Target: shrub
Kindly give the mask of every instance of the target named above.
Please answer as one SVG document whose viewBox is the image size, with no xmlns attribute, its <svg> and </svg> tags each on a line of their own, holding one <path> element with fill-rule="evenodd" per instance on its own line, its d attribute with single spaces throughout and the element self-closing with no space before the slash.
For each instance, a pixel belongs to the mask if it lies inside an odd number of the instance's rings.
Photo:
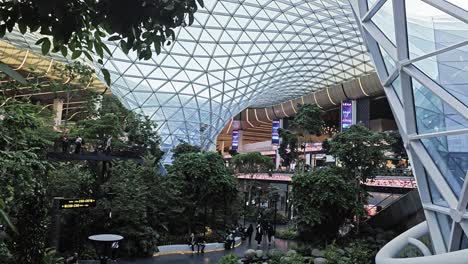
<svg viewBox="0 0 468 264">
<path fill-rule="evenodd" d="M 277 238 L 285 239 L 286 240 L 297 240 L 299 235 L 297 230 L 293 229 L 287 229 L 285 230 L 277 230 L 275 236 Z"/>
<path fill-rule="evenodd" d="M 219 264 L 237 264 L 238 261 L 238 257 L 236 255 L 232 254 L 228 254 L 228 255 L 223 256 L 218 263 Z"/>
<path fill-rule="evenodd" d="M 373 263 L 374 253 L 366 242 L 361 240 L 356 240 L 358 241 L 352 242 L 348 245 L 347 249 L 344 254 L 338 252 L 339 248 L 334 244 L 327 247 L 325 251 L 325 257 L 329 264 L 369 264 Z"/>
</svg>

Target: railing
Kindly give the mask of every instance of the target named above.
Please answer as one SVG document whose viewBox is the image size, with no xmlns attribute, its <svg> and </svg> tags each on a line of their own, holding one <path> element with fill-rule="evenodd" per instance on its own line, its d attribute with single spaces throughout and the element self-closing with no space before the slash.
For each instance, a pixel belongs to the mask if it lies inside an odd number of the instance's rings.
<svg viewBox="0 0 468 264">
<path fill-rule="evenodd" d="M 376 256 L 376 264 L 450 264 L 467 264 L 468 249 L 451 252 L 442 254 L 432 255 L 432 251 L 423 243 L 418 239 L 420 238 L 429 232 L 428 227 L 426 222 L 423 222 L 400 235 L 388 243 L 380 250 Z M 409 245 L 412 245 L 422 252 L 423 257 L 403 258 L 399 258 L 397 257 L 404 248 Z"/>
<path fill-rule="evenodd" d="M 381 211 L 390 206 L 393 203 L 390 203 L 385 206 L 382 206 L 379 211 L 378 208 L 380 206 L 386 201 L 390 198 L 392 198 L 397 195 L 397 194 L 393 193 L 390 194 L 382 200 L 380 201 L 376 204 L 371 206 L 366 207 L 367 213 L 368 211 L 368 219 L 373 216 L 377 214 Z M 371 214 L 370 212 L 372 212 L 375 208 L 375 214 Z M 398 196 L 398 197 L 394 202 L 399 198 L 402 196 L 398 194 Z"/>
</svg>

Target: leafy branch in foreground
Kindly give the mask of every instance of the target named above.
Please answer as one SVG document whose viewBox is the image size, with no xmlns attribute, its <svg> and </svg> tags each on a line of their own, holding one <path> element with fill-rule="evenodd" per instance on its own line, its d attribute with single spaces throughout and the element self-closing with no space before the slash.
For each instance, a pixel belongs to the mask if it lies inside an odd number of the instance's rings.
<svg viewBox="0 0 468 264">
<path fill-rule="evenodd" d="M 44 55 L 50 52 L 60 53 L 65 57 L 69 56 L 73 59 L 83 56 L 94 62 L 93 54 L 98 55 L 98 61 L 101 65 L 105 53 L 112 55 L 104 41 L 117 41 L 126 55 L 131 50 L 136 51 L 139 59 L 149 60 L 152 55 L 152 46 L 158 55 L 161 51 L 161 46 L 165 44 L 170 45 L 175 39 L 175 28 L 192 24 L 194 20 L 194 13 L 198 10 L 198 6 L 204 7 L 203 0 L 136 0 L 132 1 L 122 0 L 35 0 L 25 1 L 8 0 L 0 2 L 0 37 L 4 37 L 7 31 L 11 32 L 16 26 L 21 34 L 37 32 L 44 36 L 35 43 L 41 46 L 41 50 Z M 108 71 L 104 69 L 103 73 L 107 83 L 110 84 L 110 76 Z"/>
</svg>

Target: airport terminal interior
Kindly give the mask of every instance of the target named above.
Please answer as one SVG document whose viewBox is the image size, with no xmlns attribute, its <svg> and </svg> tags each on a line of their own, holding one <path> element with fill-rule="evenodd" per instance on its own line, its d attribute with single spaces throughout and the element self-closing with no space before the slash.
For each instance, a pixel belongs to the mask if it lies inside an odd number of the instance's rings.
<svg viewBox="0 0 468 264">
<path fill-rule="evenodd" d="M 468 0 L 84 0 L 2 0 L 0 4 L 0 264 L 213 264 L 265 263 L 270 264 L 467 264 L 468 256 Z"/>
</svg>

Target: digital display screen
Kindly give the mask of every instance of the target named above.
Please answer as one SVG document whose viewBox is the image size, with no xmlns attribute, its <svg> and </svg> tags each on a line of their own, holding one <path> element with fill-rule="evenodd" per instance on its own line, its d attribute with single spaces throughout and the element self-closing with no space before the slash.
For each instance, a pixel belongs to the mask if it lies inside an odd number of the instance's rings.
<svg viewBox="0 0 468 264">
<path fill-rule="evenodd" d="M 352 101 L 350 100 L 344 100 L 346 101 L 342 101 L 341 112 L 341 131 L 345 131 L 346 130 L 351 126 L 353 121 L 352 112 Z"/>
<path fill-rule="evenodd" d="M 237 130 L 233 130 L 232 135 L 232 145 L 231 149 L 233 150 L 237 150 L 238 149 L 239 139 L 239 131 Z"/>
<path fill-rule="evenodd" d="M 96 200 L 91 198 L 77 198 L 75 199 L 61 199 L 60 202 L 60 209 L 68 209 L 85 208 L 96 207 Z"/>
<path fill-rule="evenodd" d="M 279 144 L 280 142 L 279 131 L 280 125 L 280 121 L 278 120 L 274 120 L 272 124 L 272 144 Z"/>
</svg>

